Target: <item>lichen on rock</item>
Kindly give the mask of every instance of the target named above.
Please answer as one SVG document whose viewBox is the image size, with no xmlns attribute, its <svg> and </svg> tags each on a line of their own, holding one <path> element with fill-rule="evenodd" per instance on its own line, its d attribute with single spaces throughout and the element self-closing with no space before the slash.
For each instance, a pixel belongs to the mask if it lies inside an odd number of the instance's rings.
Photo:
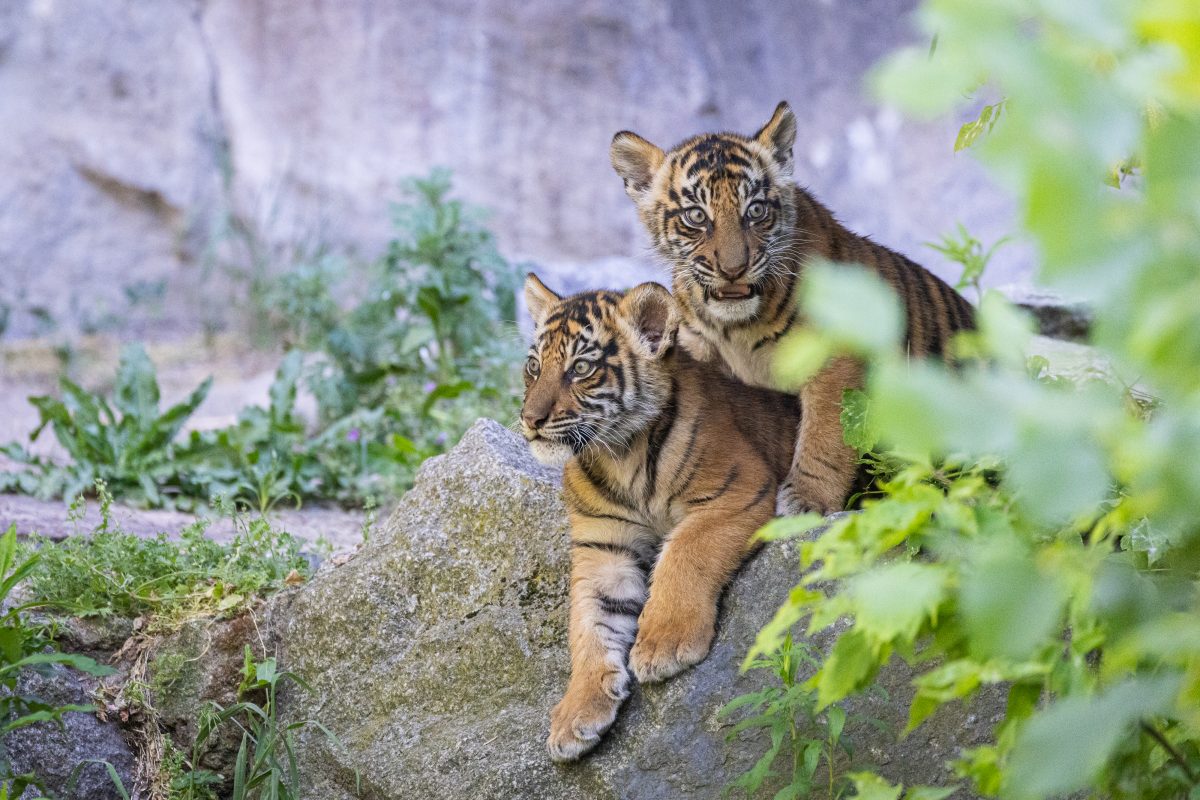
<svg viewBox="0 0 1200 800">
<path fill-rule="evenodd" d="M 761 687 L 768 676 L 738 671 L 751 642 L 799 578 L 796 547 L 780 543 L 764 549 L 744 567 L 723 599 L 717 639 L 707 660 L 665 684 L 637 689 L 596 751 L 577 764 L 553 764 L 544 750 L 548 713 L 567 681 L 568 530 L 556 473 L 535 463 L 519 437 L 492 421 L 480 420 L 451 452 L 428 462 L 383 529 L 345 565 L 324 567 L 313 580 L 272 600 L 267 613 L 282 663 L 313 685 L 312 693 L 291 687 L 281 699 L 288 720 L 317 719 L 340 736 L 340 747 L 313 728 L 302 734 L 300 755 L 306 796 L 343 800 L 355 796 L 356 770 L 363 797 L 381 800 L 420 797 L 537 800 L 541 798 L 714 798 L 765 751 L 766 739 L 752 734 L 727 742 L 728 723 L 716 714 L 732 697 Z M 945 709 L 901 743 L 896 736 L 906 722 L 912 672 L 895 662 L 879 678 L 886 691 L 854 702 L 851 711 L 883 724 L 847 727 L 861 757 L 891 779 L 908 783 L 947 783 L 946 763 L 961 747 L 984 741 L 1004 703 L 1001 695 L 986 693 L 971 707 Z M 836 631 L 825 631 L 811 643 L 819 649 L 829 648 Z"/>
</svg>

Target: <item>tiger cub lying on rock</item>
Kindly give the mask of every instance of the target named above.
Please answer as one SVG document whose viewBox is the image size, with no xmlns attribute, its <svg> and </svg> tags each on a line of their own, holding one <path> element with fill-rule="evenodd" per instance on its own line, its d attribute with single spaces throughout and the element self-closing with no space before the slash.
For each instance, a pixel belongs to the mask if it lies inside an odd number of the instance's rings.
<svg viewBox="0 0 1200 800">
<path fill-rule="evenodd" d="M 641 682 L 663 680 L 704 659 L 714 636 L 719 594 L 750 549 L 752 534 L 773 516 L 777 489 L 789 472 L 800 413 L 796 396 L 746 387 L 675 346 L 678 308 L 665 287 L 647 282 L 624 293 L 597 291 L 561 298 L 530 273 L 525 286 L 526 301 L 535 325 L 534 341 L 525 368 L 526 389 L 520 424 L 535 456 L 547 463 L 564 463 L 564 495 L 571 523 L 572 555 L 569 630 L 571 675 L 565 695 L 552 711 L 548 748 L 555 760 L 572 760 L 593 747 L 612 722 L 630 687 L 630 672 Z"/>
</svg>

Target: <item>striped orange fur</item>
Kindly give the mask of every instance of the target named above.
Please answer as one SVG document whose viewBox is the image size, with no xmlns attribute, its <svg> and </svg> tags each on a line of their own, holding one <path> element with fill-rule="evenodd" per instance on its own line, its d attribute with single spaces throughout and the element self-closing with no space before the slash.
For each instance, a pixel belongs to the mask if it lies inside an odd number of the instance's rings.
<svg viewBox="0 0 1200 800">
<path fill-rule="evenodd" d="M 560 298 L 530 274 L 524 292 L 536 329 L 526 368 L 526 391 L 521 417 L 523 431 L 537 457 L 551 463 L 565 458 L 564 495 L 571 521 L 572 563 L 569 639 L 572 672 L 565 695 L 552 711 L 548 748 L 554 759 L 574 759 L 592 747 L 613 721 L 634 677 L 643 682 L 664 679 L 705 658 L 712 642 L 719 594 L 749 550 L 752 534 L 772 517 L 776 493 L 789 468 L 800 411 L 794 395 L 744 387 L 714 365 L 697 361 L 676 344 L 678 310 L 666 288 L 646 283 L 624 293 L 597 291 Z"/>
<path fill-rule="evenodd" d="M 785 334 L 803 324 L 798 305 L 799 278 L 812 258 L 858 263 L 874 270 L 896 290 L 907 312 L 907 349 L 912 356 L 945 356 L 953 333 L 974 327 L 973 307 L 947 284 L 906 257 L 844 228 L 827 208 L 792 180 L 795 117 L 786 103 L 780 103 L 770 121 L 751 137 L 729 133 L 697 135 L 666 152 L 630 131 L 615 134 L 610 157 L 654 242 L 655 248 L 671 267 L 674 293 L 682 320 L 681 341 L 700 359 L 721 361 L 745 384 L 799 393 L 804 412 L 789 477 L 779 496 L 781 510 L 793 513 L 810 510 L 826 513 L 842 509 L 856 474 L 856 455 L 844 442 L 839 419 L 844 390 L 863 385 L 863 365 L 850 358 L 835 358 L 803 386 L 782 383 L 773 368 L 776 345 Z"/>
</svg>

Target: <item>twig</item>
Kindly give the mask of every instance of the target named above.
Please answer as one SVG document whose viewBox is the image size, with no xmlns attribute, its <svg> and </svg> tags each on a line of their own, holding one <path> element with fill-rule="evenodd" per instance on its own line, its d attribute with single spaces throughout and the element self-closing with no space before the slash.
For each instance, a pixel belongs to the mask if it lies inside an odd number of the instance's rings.
<svg viewBox="0 0 1200 800">
<path fill-rule="evenodd" d="M 1195 785 L 1198 781 L 1198 777 L 1183 755 L 1161 732 L 1144 720 L 1140 722 L 1141 729 L 1168 752 L 1172 758 L 1181 768 L 1189 780 Z"/>
</svg>

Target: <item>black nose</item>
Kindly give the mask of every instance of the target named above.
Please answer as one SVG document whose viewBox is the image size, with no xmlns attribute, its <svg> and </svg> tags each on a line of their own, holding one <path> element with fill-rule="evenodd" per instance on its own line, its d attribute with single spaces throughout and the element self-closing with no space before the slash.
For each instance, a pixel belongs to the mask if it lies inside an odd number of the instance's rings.
<svg viewBox="0 0 1200 800">
<path fill-rule="evenodd" d="M 532 430 L 538 430 L 547 420 L 549 415 L 549 411 L 535 411 L 523 410 L 521 416 L 523 423 Z"/>
</svg>

